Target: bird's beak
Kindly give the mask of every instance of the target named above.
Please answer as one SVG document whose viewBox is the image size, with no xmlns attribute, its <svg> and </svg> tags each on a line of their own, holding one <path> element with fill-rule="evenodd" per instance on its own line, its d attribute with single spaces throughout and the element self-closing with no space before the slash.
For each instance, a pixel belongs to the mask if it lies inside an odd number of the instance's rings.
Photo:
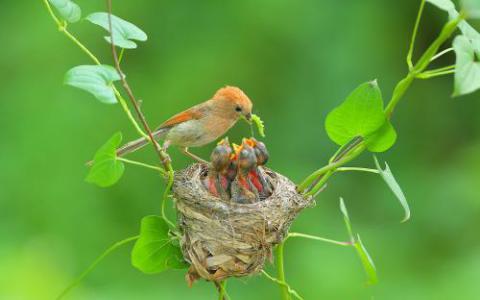
<svg viewBox="0 0 480 300">
<path fill-rule="evenodd" d="M 245 116 L 245 119 L 250 123 L 252 115 L 251 113 L 247 113 Z"/>
</svg>

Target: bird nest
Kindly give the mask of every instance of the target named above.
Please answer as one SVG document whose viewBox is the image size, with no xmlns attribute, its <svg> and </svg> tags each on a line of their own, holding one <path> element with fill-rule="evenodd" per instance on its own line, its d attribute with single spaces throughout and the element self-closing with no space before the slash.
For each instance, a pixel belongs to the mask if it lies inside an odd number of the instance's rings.
<svg viewBox="0 0 480 300">
<path fill-rule="evenodd" d="M 263 267 L 266 260 L 271 260 L 273 247 L 284 239 L 292 222 L 302 209 L 312 204 L 312 198 L 305 198 L 296 192 L 296 185 L 285 177 L 269 169 L 262 167 L 260 169 L 273 186 L 273 191 L 270 197 L 264 200 L 249 204 L 241 204 L 230 201 L 223 200 L 210 194 L 201 181 L 208 171 L 207 166 L 200 164 L 194 164 L 187 168 L 176 172 L 174 181 L 173 190 L 178 216 L 178 221 L 182 234 L 180 244 L 184 257 L 191 265 L 186 278 L 189 284 L 200 278 L 217 282 L 230 277 L 238 277 L 245 276 L 259 272 Z"/>
</svg>

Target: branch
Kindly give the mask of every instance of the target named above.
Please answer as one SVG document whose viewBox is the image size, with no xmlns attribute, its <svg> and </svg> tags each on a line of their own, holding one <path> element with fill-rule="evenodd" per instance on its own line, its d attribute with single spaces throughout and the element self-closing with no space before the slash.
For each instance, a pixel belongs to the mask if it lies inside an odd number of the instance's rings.
<svg viewBox="0 0 480 300">
<path fill-rule="evenodd" d="M 163 150 L 161 148 L 154 138 L 151 130 L 147 122 L 145 117 L 141 111 L 138 103 L 121 69 L 120 62 L 116 49 L 114 41 L 112 26 L 112 5 L 111 0 L 107 0 L 109 31 L 110 35 L 111 49 L 115 68 L 120 76 L 122 85 L 130 100 L 132 105 L 146 132 L 160 160 L 163 165 L 165 170 L 168 171 L 172 169 L 171 165 L 170 160 L 167 153 Z"/>
</svg>

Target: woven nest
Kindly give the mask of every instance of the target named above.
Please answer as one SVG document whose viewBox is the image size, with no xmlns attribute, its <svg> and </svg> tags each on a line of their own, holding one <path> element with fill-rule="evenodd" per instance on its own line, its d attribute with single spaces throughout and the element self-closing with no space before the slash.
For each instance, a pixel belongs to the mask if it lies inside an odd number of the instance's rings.
<svg viewBox="0 0 480 300">
<path fill-rule="evenodd" d="M 201 178 L 208 172 L 206 166 L 199 164 L 194 164 L 187 168 L 176 172 L 173 188 L 174 195 L 178 212 L 178 222 L 183 234 L 180 244 L 184 257 L 191 265 L 186 278 L 189 284 L 200 278 L 217 282 L 230 277 L 240 277 L 256 273 L 263 269 L 265 261 L 272 259 L 272 248 L 284 239 L 292 222 L 300 211 L 312 203 L 311 199 L 306 199 L 297 193 L 295 185 L 287 178 L 266 168 L 261 169 L 273 186 L 273 194 L 265 200 L 250 204 L 241 204 L 223 200 L 210 194 L 201 183 Z"/>
</svg>

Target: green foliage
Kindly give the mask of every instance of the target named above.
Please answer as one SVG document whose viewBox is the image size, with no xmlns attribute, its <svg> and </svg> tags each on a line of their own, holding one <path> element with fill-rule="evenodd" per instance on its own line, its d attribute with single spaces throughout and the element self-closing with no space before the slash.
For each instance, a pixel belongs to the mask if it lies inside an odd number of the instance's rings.
<svg viewBox="0 0 480 300">
<path fill-rule="evenodd" d="M 132 265 L 141 271 L 148 274 L 158 273 L 170 269 L 180 269 L 188 267 L 188 266 L 184 260 L 182 253 L 178 245 L 174 244 L 175 240 L 169 236 L 169 225 L 159 216 L 146 216 L 141 220 L 140 236 L 133 249 L 131 255 L 131 259 Z"/>
<path fill-rule="evenodd" d="M 448 12 L 452 10 L 455 10 L 455 6 L 453 2 L 450 0 L 425 0 L 427 1 L 441 9 Z"/>
<path fill-rule="evenodd" d="M 374 156 L 375 165 L 380 175 L 394 194 L 399 201 L 403 208 L 405 213 L 404 219 L 401 221 L 403 222 L 407 221 L 410 217 L 410 211 L 408 203 L 404 194 L 398 183 L 394 177 L 388 165 L 385 161 L 385 169 L 382 169 L 379 163 L 377 158 Z"/>
<path fill-rule="evenodd" d="M 353 91 L 342 104 L 330 112 L 326 120 L 326 131 L 331 140 L 342 146 L 346 144 L 354 138 L 360 136 L 365 139 L 369 150 L 373 152 L 380 152 L 385 151 L 391 147 L 396 139 L 396 134 L 393 127 L 385 116 L 381 92 L 376 81 L 373 81 L 362 84 Z"/>
<path fill-rule="evenodd" d="M 261 137 L 265 137 L 265 128 L 264 123 L 258 115 L 252 113 L 251 120 L 256 126 L 259 133 Z"/>
<path fill-rule="evenodd" d="M 137 44 L 133 40 L 142 41 L 146 41 L 148 37 L 147 37 L 146 33 L 139 28 L 135 25 L 120 18 L 116 16 L 112 15 L 111 18 L 112 23 L 113 39 L 115 45 L 121 48 L 132 49 L 137 48 Z M 100 26 L 109 32 L 110 31 L 108 14 L 103 12 L 96 12 L 98 13 L 93 13 L 85 18 L 92 23 Z M 111 40 L 110 36 L 105 36 L 105 40 L 111 44 Z"/>
<path fill-rule="evenodd" d="M 124 165 L 121 161 L 117 160 L 116 149 L 120 144 L 122 140 L 122 133 L 117 132 L 103 145 L 100 148 L 96 153 L 93 162 L 93 164 L 86 178 L 87 182 L 93 183 L 101 187 L 107 187 L 113 185 L 122 177 L 124 170 Z"/>
<path fill-rule="evenodd" d="M 92 94 L 101 102 L 111 104 L 118 103 L 112 86 L 114 81 L 120 80 L 120 77 L 117 71 L 112 66 L 104 65 L 81 65 L 83 66 L 78 66 L 71 69 L 66 73 L 64 80 L 65 84 L 73 86 L 86 91 Z"/>
<path fill-rule="evenodd" d="M 475 49 L 472 41 L 465 36 L 457 36 L 452 44 L 456 54 L 455 80 L 454 91 L 454 96 L 468 94 L 480 89 L 480 49 Z"/>
<path fill-rule="evenodd" d="M 59 13 L 63 19 L 71 23 L 74 23 L 79 21 L 81 17 L 81 8 L 74 2 L 70 0 L 48 0 L 56 9 Z"/>
<path fill-rule="evenodd" d="M 362 242 L 361 243 L 360 235 L 357 234 L 356 239 L 353 233 L 349 216 L 343 198 L 340 198 L 340 209 L 343 215 L 345 224 L 352 244 L 356 250 L 357 253 L 361 261 L 365 271 L 368 277 L 368 284 L 376 284 L 378 281 L 378 279 L 375 266 L 371 258 Z"/>
</svg>

